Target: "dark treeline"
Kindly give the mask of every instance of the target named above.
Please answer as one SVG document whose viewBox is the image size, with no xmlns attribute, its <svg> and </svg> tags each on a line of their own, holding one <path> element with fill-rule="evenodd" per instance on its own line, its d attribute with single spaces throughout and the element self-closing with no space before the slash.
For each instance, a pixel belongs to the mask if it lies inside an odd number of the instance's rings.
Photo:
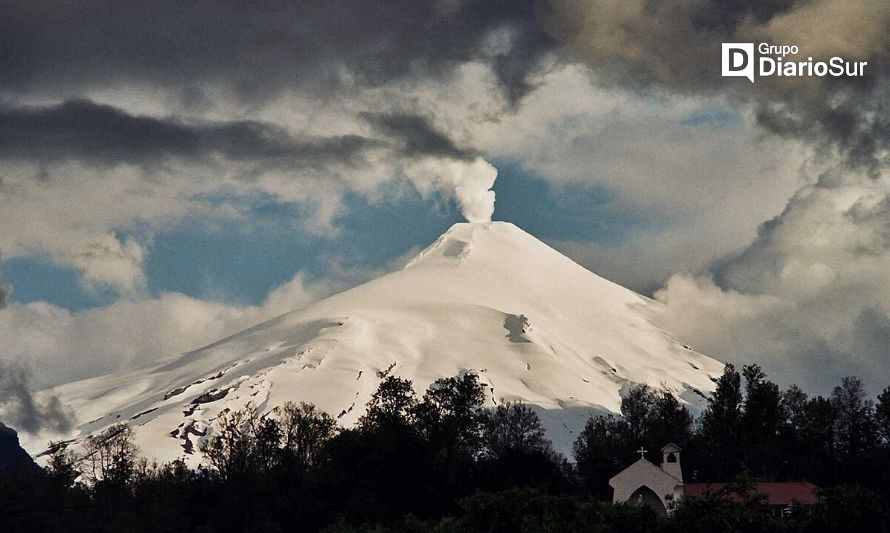
<svg viewBox="0 0 890 533">
<path fill-rule="evenodd" d="M 797 386 L 782 390 L 753 365 L 738 371 L 729 365 L 698 421 L 670 391 L 636 387 L 622 399 L 621 416 L 593 416 L 575 442 L 572 463 L 553 450 L 533 409 L 518 402 L 485 409 L 485 390 L 474 373 L 438 380 L 419 398 L 411 382 L 395 377 L 384 378 L 355 428 L 339 428 L 332 417 L 309 404 L 288 404 L 262 415 L 252 406 L 222 415 L 200 449 L 204 465 L 194 470 L 181 461 L 157 466 L 140 458 L 130 428 L 122 424 L 87 439 L 78 455 L 60 443 L 52 446 L 45 470 L 0 477 L 0 531 L 431 531 L 450 532 L 491 531 L 889 531 L 890 522 L 890 387 L 872 401 L 857 378 L 845 378 L 829 397 L 808 398 Z M 643 445 L 653 458 L 667 441 L 681 445 L 684 477 L 687 481 L 728 481 L 741 497 L 731 499 L 722 494 L 677 503 L 673 514 L 665 519 L 646 507 L 609 504 L 608 479 L 638 458 L 635 450 Z M 819 504 L 777 518 L 751 489 L 755 480 L 809 480 L 822 487 Z"/>
<path fill-rule="evenodd" d="M 641 445 L 656 453 L 666 442 L 673 442 L 683 448 L 682 463 L 685 481 L 730 481 L 742 475 L 765 481 L 809 481 L 824 487 L 857 483 L 876 491 L 890 491 L 890 386 L 872 401 L 859 378 L 845 377 L 828 398 L 818 396 L 810 399 L 797 385 L 782 390 L 756 365 L 745 366 L 740 373 L 731 365 L 727 365 L 705 410 L 695 424 L 687 409 L 668 391 L 656 391 L 643 387 L 634 388 L 621 402 L 622 416 L 597 416 L 589 421 L 574 450 L 579 472 L 591 490 L 604 489 L 603 481 L 636 458 L 635 450 Z"/>
</svg>

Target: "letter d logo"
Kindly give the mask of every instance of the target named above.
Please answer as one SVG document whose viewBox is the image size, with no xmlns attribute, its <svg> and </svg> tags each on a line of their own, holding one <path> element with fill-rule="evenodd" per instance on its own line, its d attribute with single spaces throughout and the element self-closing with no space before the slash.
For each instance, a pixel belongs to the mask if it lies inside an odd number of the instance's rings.
<svg viewBox="0 0 890 533">
<path fill-rule="evenodd" d="M 722 43 L 722 76 L 727 77 L 727 76 L 746 77 L 754 84 L 754 43 Z"/>
</svg>

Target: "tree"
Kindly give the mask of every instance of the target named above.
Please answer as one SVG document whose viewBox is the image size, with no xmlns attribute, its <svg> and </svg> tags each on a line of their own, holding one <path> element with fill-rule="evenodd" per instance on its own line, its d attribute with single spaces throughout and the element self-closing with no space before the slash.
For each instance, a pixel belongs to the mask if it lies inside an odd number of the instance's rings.
<svg viewBox="0 0 890 533">
<path fill-rule="evenodd" d="M 283 449 L 302 469 L 316 464 L 322 453 L 325 443 L 337 434 L 337 425 L 333 417 L 317 409 L 315 405 L 303 402 L 299 403 L 286 402 L 278 411 L 283 438 Z"/>
<path fill-rule="evenodd" d="M 667 443 L 672 442 L 683 448 L 689 444 L 692 438 L 693 417 L 689 411 L 669 389 L 663 389 L 654 394 L 654 402 L 651 407 L 651 412 L 649 416 L 649 426 L 646 433 L 646 446 L 651 446 L 653 450 L 659 449 Z"/>
<path fill-rule="evenodd" d="M 45 470 L 49 478 L 59 491 L 63 491 L 69 489 L 74 486 L 75 482 L 81 473 L 78 467 L 78 460 L 75 454 L 67 448 L 66 443 L 57 441 L 49 443 L 48 448 L 49 454 Z"/>
<path fill-rule="evenodd" d="M 278 419 L 273 416 L 255 416 L 250 421 L 252 425 L 250 429 L 252 439 L 254 443 L 252 450 L 254 466 L 264 472 L 269 472 L 278 464 L 281 454 L 282 429 Z"/>
<path fill-rule="evenodd" d="M 360 418 L 355 429 L 344 429 L 326 443 L 323 449 L 326 460 L 318 463 L 316 474 L 308 476 L 309 482 L 315 488 L 308 491 L 332 494 L 337 505 L 336 512 L 350 518 L 373 522 L 391 520 L 411 510 L 418 512 L 445 505 L 448 500 L 430 492 L 437 491 L 444 492 L 451 481 L 433 470 L 429 444 L 422 439 L 416 423 L 418 402 L 411 381 L 390 375 L 379 383 L 377 390 L 368 401 L 365 414 Z"/>
<path fill-rule="evenodd" d="M 796 385 L 791 385 L 781 394 L 780 405 L 782 412 L 782 417 L 785 421 L 786 430 L 799 434 L 803 432 L 806 426 L 806 407 L 808 402 L 808 398 L 806 393 Z"/>
<path fill-rule="evenodd" d="M 217 419 L 209 439 L 201 442 L 200 449 L 211 466 L 217 470 L 223 479 L 229 479 L 241 477 L 255 471 L 257 458 L 256 451 L 257 442 L 254 430 L 258 415 L 255 406 L 251 403 L 241 410 L 226 412 Z"/>
<path fill-rule="evenodd" d="M 388 376 L 379 384 L 377 389 L 368 402 L 365 414 L 358 420 L 358 427 L 364 431 L 374 431 L 394 429 L 403 429 L 412 426 L 417 401 L 412 382 L 395 376 Z"/>
<path fill-rule="evenodd" d="M 841 485 L 820 490 L 820 500 L 811 510 L 811 514 L 806 524 L 806 531 L 828 531 L 840 533 L 847 532 L 888 532 L 888 509 L 882 505 L 880 500 L 876 494 L 860 485 Z"/>
<path fill-rule="evenodd" d="M 609 489 L 607 482 L 622 466 L 621 458 L 623 454 L 627 453 L 626 444 L 623 438 L 625 431 L 625 423 L 611 414 L 594 416 L 589 419 L 581 433 L 573 444 L 573 455 L 575 459 L 578 473 L 585 487 L 602 499 L 608 499 Z"/>
<path fill-rule="evenodd" d="M 564 458 L 554 451 L 550 442 L 546 439 L 544 429 L 536 412 L 528 406 L 518 402 L 499 404 L 495 409 L 487 410 L 483 425 L 482 440 L 482 454 L 477 463 L 476 467 L 481 478 L 481 485 L 487 490 L 500 490 L 516 487 L 551 487 L 564 485 L 563 469 L 568 467 Z"/>
<path fill-rule="evenodd" d="M 131 481 L 135 471 L 138 450 L 135 445 L 132 430 L 125 422 L 111 426 L 100 434 L 88 437 L 84 442 L 85 454 L 82 460 L 84 473 L 92 483 L 96 483 L 101 481 L 111 485 L 120 486 L 126 486 Z"/>
<path fill-rule="evenodd" d="M 806 468 L 810 473 L 814 482 L 821 485 L 837 483 L 838 474 L 837 461 L 836 412 L 831 401 L 821 396 L 817 396 L 808 402 L 806 408 L 806 422 L 803 437 L 808 452 L 804 455 Z M 815 470 L 812 465 L 820 465 Z"/>
<path fill-rule="evenodd" d="M 844 466 L 843 472 L 856 477 L 848 478 L 852 481 L 866 474 L 869 462 L 877 445 L 878 431 L 875 422 L 874 404 L 867 396 L 863 383 L 856 377 L 849 376 L 843 378 L 841 384 L 834 388 L 830 401 L 836 415 L 835 424 L 835 436 L 841 461 Z"/>
<path fill-rule="evenodd" d="M 877 403 L 875 407 L 876 422 L 878 426 L 878 430 L 885 446 L 890 446 L 890 387 L 886 387 L 877 398 Z"/>
<path fill-rule="evenodd" d="M 484 389 L 475 373 L 469 372 L 459 376 L 440 379 L 431 384 L 424 395 L 422 402 L 415 409 L 417 423 L 422 434 L 434 449 L 448 456 L 458 453 L 474 456 L 479 450 L 481 431 L 485 413 L 483 408 L 484 398 Z"/>
<path fill-rule="evenodd" d="M 781 405 L 781 394 L 778 386 L 766 379 L 766 375 L 757 364 L 743 366 L 742 372 L 745 382 L 745 395 L 741 425 L 745 447 L 743 451 L 744 465 L 750 472 L 762 478 L 776 476 L 781 462 L 779 442 L 781 428 L 784 421 Z"/>
<path fill-rule="evenodd" d="M 856 377 L 849 376 L 843 378 L 841 385 L 834 388 L 831 399 L 831 403 L 836 413 L 836 433 L 839 451 L 848 455 L 864 452 L 872 444 L 876 434 L 876 427 L 874 423 L 874 403 L 868 399 L 863 383 Z"/>
<path fill-rule="evenodd" d="M 784 463 L 780 473 L 787 479 L 804 479 L 810 466 L 808 459 L 812 444 L 806 437 L 807 425 L 807 408 L 809 400 L 806 394 L 797 385 L 791 385 L 781 394 L 780 405 L 783 423 L 780 427 L 781 444 L 778 451 L 784 459 Z"/>
<path fill-rule="evenodd" d="M 632 442 L 643 444 L 650 426 L 653 408 L 656 400 L 654 392 L 646 385 L 642 384 L 632 387 L 626 395 L 622 397 L 620 406 L 622 418 L 626 424 L 627 438 Z"/>
<path fill-rule="evenodd" d="M 548 451 L 551 447 L 550 443 L 545 437 L 545 433 L 538 416 L 531 408 L 520 402 L 508 402 L 488 411 L 485 417 L 482 440 L 486 455 L 493 457 L 502 457 L 510 451 L 517 450 L 525 452 L 538 451 Z"/>
<path fill-rule="evenodd" d="M 741 468 L 742 407 L 743 399 L 740 375 L 731 364 L 727 364 L 722 376 L 718 379 L 716 389 L 708 401 L 708 405 L 701 418 L 700 438 L 698 444 L 702 452 L 704 476 L 714 479 L 731 479 L 739 473 Z"/>
</svg>

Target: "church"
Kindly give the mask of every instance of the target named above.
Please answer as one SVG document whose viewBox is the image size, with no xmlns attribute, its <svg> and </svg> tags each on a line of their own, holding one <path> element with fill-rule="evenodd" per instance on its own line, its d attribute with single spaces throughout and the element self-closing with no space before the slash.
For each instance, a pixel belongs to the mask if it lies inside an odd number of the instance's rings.
<svg viewBox="0 0 890 533">
<path fill-rule="evenodd" d="M 662 459 L 660 465 L 656 465 L 645 458 L 646 450 L 642 448 L 638 451 L 641 458 L 611 478 L 609 484 L 613 490 L 613 503 L 629 502 L 652 507 L 660 514 L 668 514 L 671 510 L 671 502 L 676 502 L 683 498 L 694 498 L 720 492 L 727 488 L 728 483 L 694 483 L 684 484 L 680 460 L 681 449 L 672 442 L 661 448 Z M 811 505 L 817 502 L 816 486 L 808 482 L 764 482 L 755 484 L 754 491 L 765 498 L 765 502 L 776 514 L 783 515 L 789 512 L 793 505 Z M 732 500 L 741 500 L 741 495 L 729 493 L 728 497 Z"/>
<path fill-rule="evenodd" d="M 680 460 L 680 448 L 673 443 L 669 443 L 661 449 L 662 457 L 661 465 L 657 466 L 645 458 L 646 449 L 637 450 L 641 458 L 611 478 L 608 483 L 613 489 L 613 503 L 631 502 L 650 506 L 660 514 L 668 514 L 670 502 L 678 500 L 683 497 L 684 488 Z"/>
</svg>

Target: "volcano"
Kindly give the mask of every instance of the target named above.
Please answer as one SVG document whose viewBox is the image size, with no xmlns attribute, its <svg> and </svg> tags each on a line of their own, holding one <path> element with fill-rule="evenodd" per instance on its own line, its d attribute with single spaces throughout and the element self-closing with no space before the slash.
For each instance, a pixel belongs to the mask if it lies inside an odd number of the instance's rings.
<svg viewBox="0 0 890 533">
<path fill-rule="evenodd" d="M 287 401 L 310 401 L 348 427 L 355 423 L 381 380 L 390 374 L 412 380 L 419 393 L 435 380 L 473 370 L 485 386 L 487 406 L 518 400 L 534 407 L 556 449 L 566 454 L 590 415 L 619 410 L 622 394 L 637 383 L 669 388 L 695 411 L 699 410 L 724 365 L 687 347 L 657 326 L 661 304 L 593 274 L 513 224 L 501 222 L 456 224 L 402 269 L 258 325 L 204 347 L 144 369 L 67 384 L 53 390 L 80 418 L 71 438 L 79 439 L 122 421 L 133 427 L 141 454 L 163 461 L 184 457 L 192 465 L 200 461 L 199 442 L 212 432 L 214 420 L 225 410 L 239 409 L 251 402 L 263 413 Z"/>
</svg>

